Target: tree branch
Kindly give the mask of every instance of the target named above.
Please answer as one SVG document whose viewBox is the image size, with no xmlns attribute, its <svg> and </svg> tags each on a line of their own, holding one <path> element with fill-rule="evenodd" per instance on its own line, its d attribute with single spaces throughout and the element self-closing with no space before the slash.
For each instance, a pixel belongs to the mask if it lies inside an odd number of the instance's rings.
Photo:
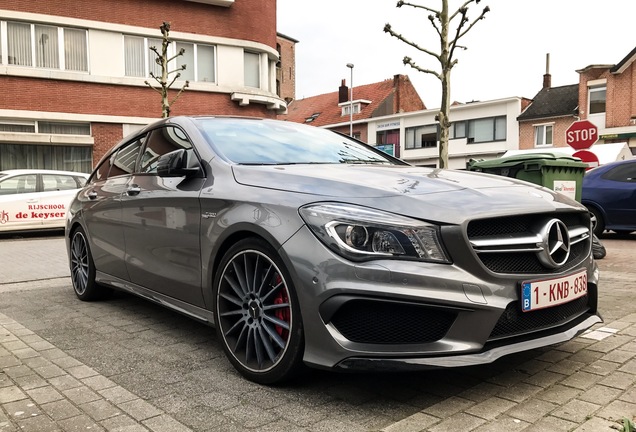
<svg viewBox="0 0 636 432">
<path fill-rule="evenodd" d="M 160 94 L 162 94 L 162 91 L 157 88 L 153 87 L 147 80 L 143 82 L 147 85 L 152 89 Z"/>
<path fill-rule="evenodd" d="M 458 40 L 462 37 L 479 21 L 485 18 L 485 14 L 490 11 L 490 9 L 487 5 L 483 10 L 479 17 L 474 20 L 455 40 L 456 41 Z"/>
<path fill-rule="evenodd" d="M 466 0 L 464 4 L 457 9 L 449 18 L 449 22 L 453 20 L 462 9 L 466 9 L 468 5 L 474 1 L 476 1 L 476 3 L 479 3 L 480 0 Z"/>
<path fill-rule="evenodd" d="M 396 7 L 400 8 L 400 7 L 404 5 L 413 7 L 423 9 L 429 12 L 434 13 L 437 15 L 441 12 L 425 6 L 424 5 L 414 4 L 400 0 L 397 3 Z M 471 0 L 469 1 L 473 1 L 475 0 Z"/>
<path fill-rule="evenodd" d="M 432 70 L 422 68 L 417 65 L 410 57 L 407 56 L 403 58 L 403 64 L 408 65 L 417 71 L 433 75 L 439 79 L 441 82 L 441 75 L 438 73 Z"/>
<path fill-rule="evenodd" d="M 439 61 L 441 61 L 441 57 L 440 55 L 421 47 L 418 45 L 406 39 L 400 34 L 393 31 L 390 24 L 386 24 L 383 31 L 388 33 L 392 36 L 413 47 L 420 51 L 425 53 L 435 58 Z"/>
<path fill-rule="evenodd" d="M 174 104 L 181 95 L 186 88 L 189 87 L 189 81 L 186 81 L 182 88 L 179 91 L 175 97 L 170 104 L 170 105 Z"/>
</svg>

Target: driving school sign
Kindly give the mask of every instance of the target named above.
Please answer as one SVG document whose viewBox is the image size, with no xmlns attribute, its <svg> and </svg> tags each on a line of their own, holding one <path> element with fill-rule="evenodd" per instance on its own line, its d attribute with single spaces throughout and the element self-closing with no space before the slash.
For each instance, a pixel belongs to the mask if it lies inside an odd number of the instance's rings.
<svg viewBox="0 0 636 432">
<path fill-rule="evenodd" d="M 566 143 L 573 148 L 577 150 L 582 150 L 590 148 L 598 139 L 598 127 L 588 120 L 580 120 L 572 123 L 566 131 Z"/>
</svg>

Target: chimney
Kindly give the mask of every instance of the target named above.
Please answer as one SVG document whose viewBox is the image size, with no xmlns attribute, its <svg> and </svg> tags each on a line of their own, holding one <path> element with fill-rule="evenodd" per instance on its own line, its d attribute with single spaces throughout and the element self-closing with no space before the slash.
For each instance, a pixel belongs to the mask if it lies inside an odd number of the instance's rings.
<svg viewBox="0 0 636 432">
<path fill-rule="evenodd" d="M 347 85 L 346 87 L 346 81 L 347 80 L 343 79 L 339 88 L 339 94 L 338 103 L 348 102 L 349 98 L 349 89 Z"/>
<path fill-rule="evenodd" d="M 546 55 L 546 72 L 543 77 L 543 89 L 550 88 L 551 88 L 551 76 L 549 72 L 549 69 L 550 55 L 548 52 Z"/>
</svg>

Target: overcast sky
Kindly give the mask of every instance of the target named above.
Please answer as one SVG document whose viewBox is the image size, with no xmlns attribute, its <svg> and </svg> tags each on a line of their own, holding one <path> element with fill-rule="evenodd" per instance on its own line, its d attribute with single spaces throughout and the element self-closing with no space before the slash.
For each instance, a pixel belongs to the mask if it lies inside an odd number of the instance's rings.
<svg viewBox="0 0 636 432">
<path fill-rule="evenodd" d="M 578 83 L 578 70 L 592 64 L 617 64 L 636 46 L 636 0 L 481 0 L 480 4 L 470 3 L 468 17 L 477 18 L 486 5 L 492 10 L 461 39 L 467 50 L 456 51 L 457 64 L 453 70 L 451 80 L 451 101 L 469 102 L 475 100 L 483 101 L 516 96 L 532 98 L 541 88 L 546 66 L 546 54 L 550 53 L 550 71 L 553 87 Z M 349 85 L 351 71 L 345 65 L 353 62 L 353 82 L 355 86 L 382 81 L 398 74 L 408 75 L 428 109 L 440 107 L 441 85 L 437 78 L 403 65 L 402 60 L 406 54 L 423 67 L 439 70 L 439 64 L 431 57 L 412 48 L 383 32 L 384 25 L 389 22 L 394 30 L 429 50 L 439 51 L 439 38 L 432 28 L 426 11 L 405 6 L 396 9 L 397 0 L 277 0 L 279 32 L 299 41 L 296 47 L 296 99 L 337 91 L 343 78 Z M 442 0 L 410 0 L 415 3 L 438 8 Z M 452 11 L 464 1 L 450 0 Z"/>
</svg>

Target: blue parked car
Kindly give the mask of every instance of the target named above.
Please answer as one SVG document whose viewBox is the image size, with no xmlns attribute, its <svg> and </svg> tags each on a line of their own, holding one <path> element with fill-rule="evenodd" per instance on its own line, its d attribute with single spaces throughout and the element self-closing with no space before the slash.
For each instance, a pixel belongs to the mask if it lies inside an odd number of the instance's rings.
<svg viewBox="0 0 636 432">
<path fill-rule="evenodd" d="M 589 209 L 596 221 L 594 229 L 594 233 L 598 236 L 606 230 L 611 230 L 620 234 L 626 234 L 636 231 L 636 158 L 606 164 L 588 171 L 584 176 L 582 188 L 582 203 Z"/>
</svg>

